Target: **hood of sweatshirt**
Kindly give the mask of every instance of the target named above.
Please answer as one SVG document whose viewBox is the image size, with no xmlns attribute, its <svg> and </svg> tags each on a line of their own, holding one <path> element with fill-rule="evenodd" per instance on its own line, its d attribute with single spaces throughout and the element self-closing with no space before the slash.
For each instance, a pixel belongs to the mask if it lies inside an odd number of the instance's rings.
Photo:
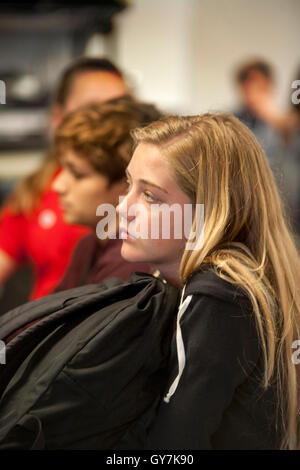
<svg viewBox="0 0 300 470">
<path fill-rule="evenodd" d="M 200 270 L 193 274 L 186 284 L 185 289 L 184 298 L 190 295 L 209 295 L 224 301 L 233 303 L 240 302 L 250 304 L 250 299 L 240 286 L 236 285 L 221 278 L 212 268 Z"/>
</svg>

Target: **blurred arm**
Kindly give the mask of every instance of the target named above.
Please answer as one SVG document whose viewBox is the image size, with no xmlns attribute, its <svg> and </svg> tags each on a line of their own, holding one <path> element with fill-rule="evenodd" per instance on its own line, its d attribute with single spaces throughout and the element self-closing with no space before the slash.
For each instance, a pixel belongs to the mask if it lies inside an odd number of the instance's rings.
<svg viewBox="0 0 300 470">
<path fill-rule="evenodd" d="M 0 248 L 0 284 L 3 284 L 11 275 L 15 270 L 17 266 L 17 263 L 7 254 L 2 250 Z"/>
</svg>

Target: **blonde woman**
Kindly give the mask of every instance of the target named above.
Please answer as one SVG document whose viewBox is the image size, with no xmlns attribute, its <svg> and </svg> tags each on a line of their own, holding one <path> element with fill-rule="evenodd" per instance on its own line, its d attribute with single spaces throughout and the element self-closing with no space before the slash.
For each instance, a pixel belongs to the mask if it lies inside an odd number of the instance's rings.
<svg viewBox="0 0 300 470">
<path fill-rule="evenodd" d="M 254 136 L 238 119 L 228 114 L 206 114 L 201 116 L 183 117 L 167 117 L 134 132 L 136 148 L 127 170 L 128 194 L 118 207 L 123 242 L 121 255 L 128 261 L 153 262 L 166 280 L 182 289 L 182 301 L 174 328 L 171 356 L 169 383 L 149 438 L 149 449 L 297 449 L 299 441 L 299 369 L 296 342 L 300 337 L 300 263 L 292 235 L 285 219 L 284 209 L 266 157 Z M 192 207 L 194 216 L 191 228 L 199 236 L 187 250 L 187 235 L 175 236 L 175 216 L 170 218 L 170 238 L 162 235 L 162 206 L 176 208 L 177 223 L 179 214 L 183 223 L 185 207 Z M 204 232 L 197 229 L 197 207 L 204 204 Z M 158 236 L 145 236 L 154 227 Z M 143 227 L 143 236 L 138 235 Z M 133 205 L 139 210 L 131 210 Z"/>
</svg>

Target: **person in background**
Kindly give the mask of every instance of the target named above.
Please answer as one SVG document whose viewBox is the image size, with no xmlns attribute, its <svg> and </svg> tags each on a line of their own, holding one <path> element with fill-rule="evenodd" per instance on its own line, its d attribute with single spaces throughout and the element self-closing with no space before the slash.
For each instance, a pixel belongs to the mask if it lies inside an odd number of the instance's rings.
<svg viewBox="0 0 300 470">
<path fill-rule="evenodd" d="M 125 261 L 120 254 L 122 242 L 118 236 L 117 221 L 112 219 L 112 225 L 106 224 L 106 208 L 100 217 L 96 215 L 98 206 L 109 204 L 113 210 L 119 202 L 119 198 L 126 190 L 125 169 L 132 155 L 133 142 L 130 132 L 136 127 L 145 125 L 160 118 L 161 114 L 155 106 L 139 102 L 128 97 L 118 99 L 99 105 L 90 105 L 67 115 L 56 131 L 54 142 L 54 151 L 59 158 L 62 170 L 53 182 L 52 188 L 58 193 L 64 214 L 64 218 L 67 223 L 84 225 L 92 229 L 91 233 L 80 239 L 76 247 L 64 277 L 54 291 L 57 292 L 88 283 L 101 283 L 105 278 L 116 277 L 128 281 L 133 271 L 153 272 L 154 268 L 148 264 L 133 263 Z M 101 230 L 98 224 L 104 222 Z"/>
<path fill-rule="evenodd" d="M 275 129 L 285 142 L 289 142 L 293 137 L 293 133 L 299 128 L 299 104 L 293 103 L 286 112 L 281 110 L 276 101 L 274 94 L 274 74 L 270 65 L 263 61 L 255 61 L 242 66 L 236 74 L 236 79 L 240 89 L 241 100 L 244 105 L 241 110 L 235 113 L 237 117 L 243 121 L 254 133 L 259 135 L 258 127 L 261 125 L 266 125 Z M 297 73 L 295 80 L 299 80 L 300 72 L 300 68 Z M 291 87 L 290 94 L 290 102 L 293 89 Z"/>
<path fill-rule="evenodd" d="M 29 261 L 33 267 L 34 281 L 30 296 L 31 300 L 47 295 L 61 280 L 76 242 L 87 233 L 87 228 L 69 225 L 64 222 L 62 212 L 57 195 L 51 188 L 52 182 L 61 169 L 55 154 L 50 150 L 49 154 L 38 170 L 23 180 L 16 188 L 5 203 L 1 213 L 0 226 L 0 285 L 2 285 L 21 264 Z M 66 114 L 84 105 L 94 102 L 101 102 L 130 94 L 124 79 L 119 69 L 110 61 L 104 58 L 81 58 L 71 64 L 65 71 L 60 79 L 54 98 L 51 113 L 51 128 L 52 134 Z"/>
<path fill-rule="evenodd" d="M 292 86 L 293 84 L 291 91 L 293 91 L 291 99 L 292 103 L 289 114 L 289 126 L 290 134 L 294 132 L 299 132 L 300 124 L 300 67 L 299 65 L 294 81 L 293 79 Z"/>
<path fill-rule="evenodd" d="M 285 133 L 286 139 L 286 148 L 290 155 L 290 160 L 292 164 L 290 168 L 289 174 L 293 175 L 294 187 L 295 188 L 294 192 L 295 196 L 293 201 L 295 228 L 298 234 L 299 242 L 300 247 L 300 65 L 292 83 L 297 86 L 297 89 L 291 87 L 289 99 L 289 108 L 285 118 L 282 121 L 281 127 Z"/>
<path fill-rule="evenodd" d="M 241 105 L 240 109 L 233 114 L 249 127 L 256 137 L 261 145 L 268 159 L 273 172 L 284 203 L 286 205 L 291 222 L 295 226 L 295 219 L 296 201 L 298 192 L 299 179 L 297 175 L 297 169 L 287 145 L 292 126 L 295 118 L 280 109 L 276 100 L 275 91 L 275 81 L 273 68 L 269 63 L 263 60 L 254 60 L 245 63 L 240 66 L 236 73 L 236 80 L 239 90 Z"/>
<path fill-rule="evenodd" d="M 293 234 L 286 225 L 285 213 L 275 180 L 266 157 L 253 134 L 241 121 L 228 113 L 208 114 L 198 116 L 169 116 L 133 132 L 135 150 L 127 168 L 128 187 L 126 196 L 117 208 L 120 220 L 120 229 L 128 235 L 123 239 L 121 253 L 126 261 L 154 263 L 166 281 L 183 290 L 172 340 L 168 384 L 148 439 L 147 449 L 170 450 L 225 449 L 229 450 L 296 449 L 300 447 L 299 425 L 300 383 L 299 353 L 300 323 L 300 261 Z M 170 216 L 170 238 L 165 240 L 162 235 L 165 228 L 158 225 L 161 218 L 160 211 L 152 211 L 152 205 L 176 206 L 177 230 Z M 153 225 L 161 227 L 156 238 L 136 237 L 137 226 L 146 226 L 149 234 Z M 130 208 L 138 202 L 143 205 L 142 216 L 135 216 Z M 197 216 L 199 205 L 204 205 L 204 220 Z M 189 236 L 182 228 L 187 226 L 192 228 Z M 177 237 L 179 221 L 181 222 L 181 237 Z M 186 214 L 193 216 L 186 220 Z"/>
<path fill-rule="evenodd" d="M 243 65 L 237 73 L 236 78 L 239 85 L 243 108 L 235 114 L 240 119 L 253 131 L 264 149 L 273 170 L 284 201 L 286 205 L 291 222 L 299 236 L 300 232 L 299 216 L 300 186 L 299 130 L 300 122 L 299 105 L 295 104 L 290 105 L 288 110 L 281 110 L 275 98 L 274 89 L 274 73 L 270 65 L 264 61 L 254 61 Z M 289 99 L 291 101 L 292 90 L 291 88 Z"/>
<path fill-rule="evenodd" d="M 240 109 L 235 112 L 236 117 L 243 121 L 255 134 L 260 132 L 260 128 L 267 124 L 265 121 L 265 115 L 263 109 L 266 102 L 273 102 L 274 98 L 274 73 L 270 64 L 263 60 L 254 60 L 242 64 L 235 73 L 235 79 L 238 86 L 240 101 Z"/>
</svg>

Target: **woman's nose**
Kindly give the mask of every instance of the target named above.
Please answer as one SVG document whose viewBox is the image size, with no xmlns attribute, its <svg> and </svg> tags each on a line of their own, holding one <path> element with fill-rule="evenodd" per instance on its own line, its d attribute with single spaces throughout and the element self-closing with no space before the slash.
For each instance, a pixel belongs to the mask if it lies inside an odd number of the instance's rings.
<svg viewBox="0 0 300 470">
<path fill-rule="evenodd" d="M 52 184 L 52 189 L 57 193 L 60 195 L 64 193 L 65 193 L 66 189 L 65 178 L 65 174 L 63 168 L 60 173 L 57 175 Z"/>
<path fill-rule="evenodd" d="M 134 218 L 134 216 L 129 216 L 128 213 L 130 207 L 133 202 L 133 198 L 129 192 L 126 196 L 120 196 L 119 199 L 119 203 L 116 208 L 116 211 L 120 218 L 126 219 L 129 220 Z"/>
<path fill-rule="evenodd" d="M 125 218 L 127 214 L 128 210 L 127 205 L 127 199 L 128 199 L 127 195 L 125 196 L 119 196 L 119 202 L 117 206 L 116 207 L 116 213 L 121 217 Z"/>
</svg>

